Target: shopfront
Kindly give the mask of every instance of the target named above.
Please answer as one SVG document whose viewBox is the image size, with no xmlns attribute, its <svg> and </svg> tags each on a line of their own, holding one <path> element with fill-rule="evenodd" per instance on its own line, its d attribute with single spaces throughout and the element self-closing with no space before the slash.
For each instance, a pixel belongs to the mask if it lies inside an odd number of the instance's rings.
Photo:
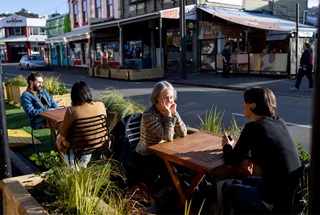
<svg viewBox="0 0 320 215">
<path fill-rule="evenodd" d="M 315 40 L 316 29 L 306 25 L 299 24 L 299 30 L 297 35 L 296 30 L 296 23 L 291 21 L 280 19 L 269 14 L 257 13 L 209 7 L 210 6 L 199 6 L 200 12 L 202 18 L 199 22 L 198 41 L 200 48 L 200 52 L 198 68 L 201 71 L 217 71 L 222 70 L 222 52 L 225 42 L 228 41 L 232 43 L 231 49 L 232 53 L 231 60 L 233 72 L 257 72 L 260 74 L 281 74 L 289 76 L 296 74 L 297 59 L 300 59 L 302 52 L 302 44 L 307 41 L 314 47 L 316 38 Z M 298 35 L 298 43 L 295 37 Z"/>
</svg>

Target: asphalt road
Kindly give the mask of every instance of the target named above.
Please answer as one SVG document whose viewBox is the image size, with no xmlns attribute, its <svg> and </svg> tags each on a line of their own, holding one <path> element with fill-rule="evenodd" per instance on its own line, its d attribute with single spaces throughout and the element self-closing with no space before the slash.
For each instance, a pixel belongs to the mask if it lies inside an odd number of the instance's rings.
<svg viewBox="0 0 320 215">
<path fill-rule="evenodd" d="M 243 125 L 249 121 L 242 116 L 243 112 L 242 108 L 243 100 L 243 92 L 241 91 L 214 88 L 173 84 L 178 93 L 177 108 L 182 118 L 187 125 L 197 128 L 200 123 L 199 117 L 204 118 L 206 112 L 215 107 L 224 114 L 223 121 L 225 127 L 229 126 L 233 115 L 239 126 Z M 312 117 L 311 115 L 312 105 L 312 99 L 304 97 L 293 97 L 285 95 L 277 95 L 277 115 L 284 119 L 287 123 L 294 140 L 299 142 L 310 153 L 310 141 Z M 84 74 L 67 72 L 43 71 L 44 75 L 57 75 L 64 81 L 69 89 L 75 81 L 83 80 L 87 82 L 91 88 L 95 98 L 99 96 L 100 92 L 108 88 L 115 88 L 121 91 L 125 95 L 147 106 L 149 105 L 149 96 L 155 83 L 154 81 L 132 82 L 123 81 L 98 78 L 93 78 Z M 22 73 L 26 78 L 31 71 L 19 70 L 16 64 L 5 64 L 3 67 L 3 82 L 7 78 L 16 76 Z"/>
</svg>

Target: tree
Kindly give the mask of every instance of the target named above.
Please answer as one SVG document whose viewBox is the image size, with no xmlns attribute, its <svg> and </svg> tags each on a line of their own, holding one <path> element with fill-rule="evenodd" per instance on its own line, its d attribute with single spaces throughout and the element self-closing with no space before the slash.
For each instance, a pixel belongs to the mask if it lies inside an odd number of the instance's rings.
<svg viewBox="0 0 320 215">
<path fill-rule="evenodd" d="M 34 13 L 29 12 L 25 9 L 23 7 L 20 11 L 15 13 L 15 14 L 28 18 L 39 18 L 39 15 Z"/>
</svg>

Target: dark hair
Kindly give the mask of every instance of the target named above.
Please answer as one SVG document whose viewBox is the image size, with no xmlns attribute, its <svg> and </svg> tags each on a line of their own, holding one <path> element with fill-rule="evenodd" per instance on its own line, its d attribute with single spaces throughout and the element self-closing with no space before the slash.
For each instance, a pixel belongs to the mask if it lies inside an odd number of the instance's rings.
<svg viewBox="0 0 320 215">
<path fill-rule="evenodd" d="M 231 43 L 230 42 L 226 42 L 224 47 L 228 47 L 226 46 L 231 45 Z"/>
<path fill-rule="evenodd" d="M 309 50 L 311 46 L 309 43 L 304 43 L 305 47 L 306 46 Z"/>
<path fill-rule="evenodd" d="M 72 87 L 71 94 L 71 98 L 72 104 L 73 106 L 78 105 L 84 102 L 91 103 L 92 101 L 92 94 L 89 87 L 86 83 L 82 81 L 79 81 L 75 83 L 74 84 Z"/>
<path fill-rule="evenodd" d="M 34 72 L 30 74 L 27 79 L 29 89 L 30 87 L 30 81 L 34 81 L 33 82 L 37 79 L 35 78 L 42 77 L 43 79 L 43 74 L 38 72 Z"/>
<path fill-rule="evenodd" d="M 266 116 L 270 117 L 275 115 L 276 107 L 276 98 L 274 94 L 269 88 L 265 87 L 256 87 L 258 86 L 247 89 L 244 93 L 244 100 L 246 104 L 256 103 L 256 107 L 255 108 L 251 110 L 254 114 L 262 116 Z"/>
</svg>

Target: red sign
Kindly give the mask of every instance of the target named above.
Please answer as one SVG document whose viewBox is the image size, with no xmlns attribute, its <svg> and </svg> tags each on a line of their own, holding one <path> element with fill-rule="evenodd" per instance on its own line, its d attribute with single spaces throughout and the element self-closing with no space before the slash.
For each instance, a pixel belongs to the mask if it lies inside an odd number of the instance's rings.
<svg viewBox="0 0 320 215">
<path fill-rule="evenodd" d="M 24 21 L 22 20 L 17 20 L 17 18 L 13 18 L 10 20 L 5 21 L 8 23 L 19 23 Z"/>
</svg>

